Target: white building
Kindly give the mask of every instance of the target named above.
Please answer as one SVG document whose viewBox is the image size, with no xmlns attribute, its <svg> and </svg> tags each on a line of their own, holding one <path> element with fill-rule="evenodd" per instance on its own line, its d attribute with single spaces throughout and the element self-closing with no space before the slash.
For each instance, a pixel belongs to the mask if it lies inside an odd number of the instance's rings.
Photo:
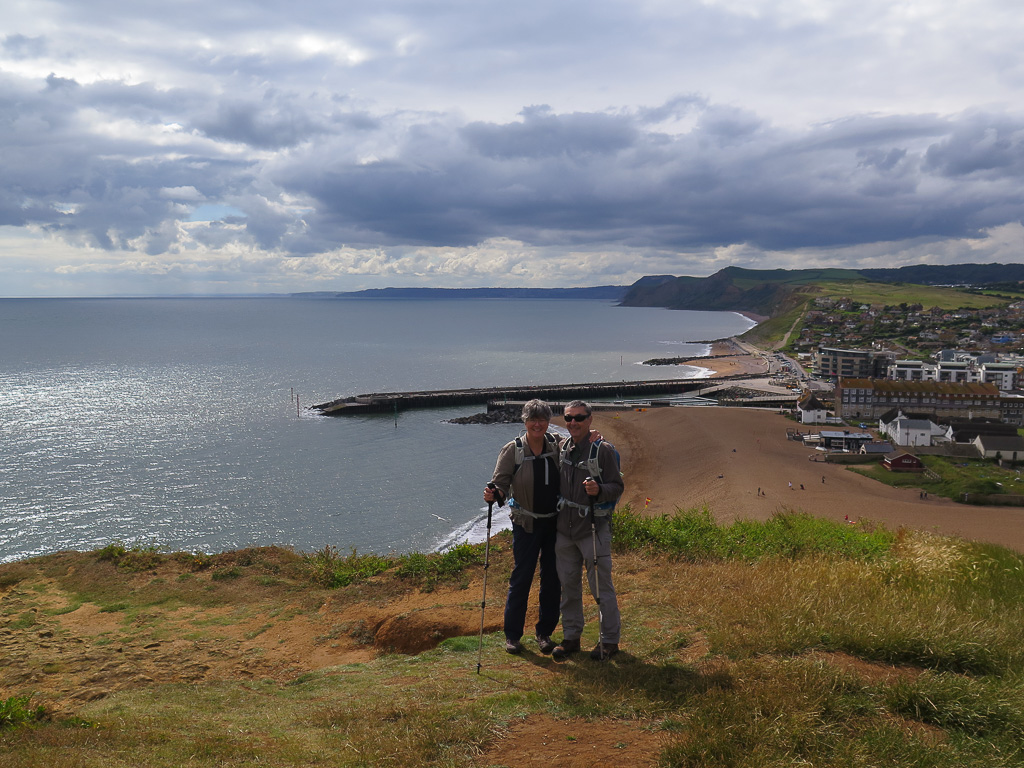
<svg viewBox="0 0 1024 768">
<path fill-rule="evenodd" d="M 995 362 L 957 359 L 959 360 L 944 360 L 934 363 L 911 360 L 898 360 L 889 365 L 887 371 L 887 379 L 902 381 L 921 381 L 963 383 L 991 383 L 1004 392 L 1016 389 L 1021 383 L 1021 368 L 1014 362 Z"/>
<path fill-rule="evenodd" d="M 808 391 L 800 399 L 797 404 L 797 410 L 802 424 L 817 424 L 828 423 L 828 411 L 820 401 L 816 398 L 814 394 Z"/>
<path fill-rule="evenodd" d="M 936 438 L 945 441 L 945 428 L 941 427 L 928 419 L 910 418 L 900 412 L 890 422 L 880 421 L 879 428 L 894 444 L 902 446 L 931 446 Z"/>
</svg>

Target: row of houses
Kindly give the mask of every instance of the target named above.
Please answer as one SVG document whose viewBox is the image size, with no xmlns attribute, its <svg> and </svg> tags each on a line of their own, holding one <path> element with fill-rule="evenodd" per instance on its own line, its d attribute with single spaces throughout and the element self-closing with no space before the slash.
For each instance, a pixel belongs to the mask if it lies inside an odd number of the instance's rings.
<svg viewBox="0 0 1024 768">
<path fill-rule="evenodd" d="M 1009 362 L 978 362 L 964 360 L 940 361 L 933 363 L 910 360 L 897 360 L 887 366 L 887 378 L 895 380 L 965 383 L 989 383 L 1004 391 L 1010 391 L 1018 388 L 1021 383 L 1021 369 L 1017 364 Z"/>
<path fill-rule="evenodd" d="M 813 438 L 813 444 L 832 450 L 851 452 L 883 453 L 895 446 L 911 447 L 970 446 L 974 455 L 1011 461 L 1024 461 L 1024 439 L 1018 435 L 1017 427 L 1024 422 L 1024 397 L 999 392 L 994 385 L 941 382 L 915 382 L 869 379 L 841 379 L 836 388 L 836 413 L 844 420 L 860 423 L 861 432 L 823 430 Z M 800 422 L 806 424 L 827 424 L 835 421 L 821 401 L 812 392 L 805 392 L 796 405 Z M 877 423 L 882 442 L 876 441 L 864 430 L 866 422 Z"/>
<path fill-rule="evenodd" d="M 971 446 L 982 458 L 996 458 L 1012 462 L 1024 461 L 1024 439 L 1018 433 L 1016 427 L 988 419 L 954 420 L 944 424 L 936 422 L 926 414 L 905 414 L 900 410 L 882 417 L 879 422 L 879 431 L 895 445 L 912 447 L 958 446 Z"/>
<path fill-rule="evenodd" d="M 812 370 L 815 375 L 831 379 L 850 378 L 885 378 L 904 381 L 924 381 L 962 383 L 987 383 L 995 385 L 1000 391 L 1011 391 L 1024 387 L 1024 360 L 1017 356 L 998 356 L 994 354 L 977 354 L 947 350 L 940 352 L 935 362 L 896 359 L 894 353 L 885 351 L 821 346 L 812 355 Z"/>
<path fill-rule="evenodd" d="M 1024 392 L 1000 392 L 993 384 L 976 384 L 945 382 L 899 381 L 880 379 L 852 379 L 840 379 L 835 389 L 835 416 L 830 416 L 827 406 L 812 391 L 805 391 L 797 402 L 797 415 L 803 424 L 820 424 L 847 421 L 876 421 L 883 415 L 895 410 L 925 414 L 941 422 L 959 419 L 987 418 L 1011 425 L 1024 426 Z"/>
<path fill-rule="evenodd" d="M 953 419 L 987 418 L 1018 425 L 1024 424 L 1024 395 L 1017 393 L 1002 393 L 995 384 L 981 383 L 922 381 L 900 381 L 884 379 L 842 378 L 837 384 L 835 390 L 835 409 L 838 416 L 847 420 L 877 421 L 882 415 L 897 408 L 906 412 L 927 413 L 941 421 Z"/>
</svg>

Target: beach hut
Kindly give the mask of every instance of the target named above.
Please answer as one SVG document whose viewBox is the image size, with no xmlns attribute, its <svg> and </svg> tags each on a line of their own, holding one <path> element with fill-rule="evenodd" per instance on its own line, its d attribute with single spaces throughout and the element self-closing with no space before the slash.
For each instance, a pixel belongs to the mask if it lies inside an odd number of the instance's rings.
<svg viewBox="0 0 1024 768">
<path fill-rule="evenodd" d="M 923 462 L 916 456 L 907 452 L 895 451 L 883 457 L 882 465 L 890 471 L 897 472 L 923 472 L 925 468 Z"/>
</svg>

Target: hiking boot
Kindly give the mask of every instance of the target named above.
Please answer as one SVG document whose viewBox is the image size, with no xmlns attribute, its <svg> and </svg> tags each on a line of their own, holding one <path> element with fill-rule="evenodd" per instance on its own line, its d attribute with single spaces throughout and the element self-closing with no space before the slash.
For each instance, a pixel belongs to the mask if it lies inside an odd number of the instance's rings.
<svg viewBox="0 0 1024 768">
<path fill-rule="evenodd" d="M 519 641 L 513 640 L 506 638 L 505 645 L 505 649 L 507 653 L 512 654 L 518 654 L 524 649 Z"/>
<path fill-rule="evenodd" d="M 601 661 L 609 659 L 619 652 L 618 644 L 604 643 L 598 643 L 590 653 L 590 658 L 594 660 Z"/>
<path fill-rule="evenodd" d="M 552 656 L 556 659 L 563 659 L 580 650 L 580 643 L 579 639 L 571 640 L 564 640 L 552 650 Z"/>
<path fill-rule="evenodd" d="M 537 634 L 536 637 L 537 642 L 540 652 L 545 655 L 550 655 L 557 645 L 547 636 Z"/>
</svg>

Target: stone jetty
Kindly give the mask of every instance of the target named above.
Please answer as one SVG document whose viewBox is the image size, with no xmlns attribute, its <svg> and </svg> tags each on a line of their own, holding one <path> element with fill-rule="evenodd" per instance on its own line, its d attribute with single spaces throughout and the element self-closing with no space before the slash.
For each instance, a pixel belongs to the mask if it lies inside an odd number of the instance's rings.
<svg viewBox="0 0 1024 768">
<path fill-rule="evenodd" d="M 339 399 L 311 406 L 325 415 L 337 416 L 395 412 L 415 408 L 446 407 L 508 401 L 522 401 L 534 398 L 564 402 L 574 399 L 593 400 L 609 400 L 685 394 L 709 386 L 709 379 L 701 378 L 646 381 L 627 381 L 596 383 L 516 386 L 363 394 Z M 754 378 L 746 374 L 730 377 L 715 378 L 714 383 L 720 384 L 724 381 L 736 381 Z"/>
</svg>

